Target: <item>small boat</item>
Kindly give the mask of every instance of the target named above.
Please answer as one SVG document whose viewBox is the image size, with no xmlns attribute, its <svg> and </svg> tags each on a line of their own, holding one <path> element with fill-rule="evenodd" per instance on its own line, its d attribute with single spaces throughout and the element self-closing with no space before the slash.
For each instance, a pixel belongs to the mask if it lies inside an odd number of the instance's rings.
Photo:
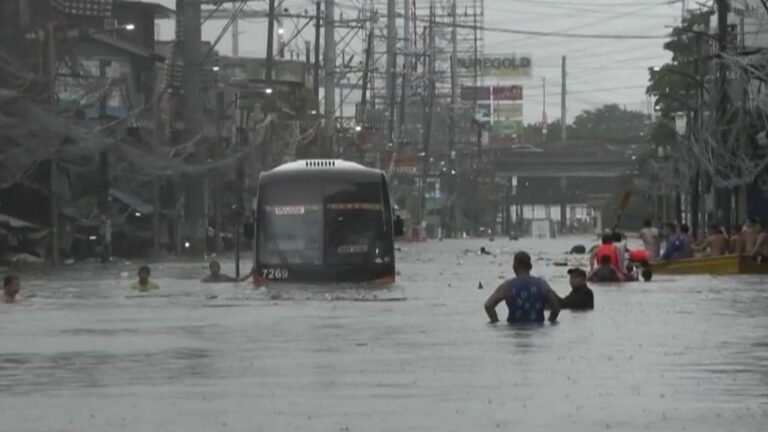
<svg viewBox="0 0 768 432">
<path fill-rule="evenodd" d="M 660 274 L 694 275 L 698 274 L 721 275 L 746 274 L 768 274 L 768 264 L 756 262 L 752 257 L 733 255 L 728 255 L 724 256 L 703 257 L 661 262 L 655 262 L 651 264 L 653 273 Z"/>
</svg>

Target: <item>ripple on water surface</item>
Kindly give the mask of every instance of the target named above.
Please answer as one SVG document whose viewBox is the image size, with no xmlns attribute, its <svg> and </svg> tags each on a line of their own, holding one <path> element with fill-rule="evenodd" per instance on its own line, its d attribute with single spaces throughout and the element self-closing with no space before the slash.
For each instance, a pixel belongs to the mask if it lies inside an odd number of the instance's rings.
<svg viewBox="0 0 768 432">
<path fill-rule="evenodd" d="M 513 252 L 524 248 L 534 256 L 534 273 L 545 276 L 562 296 L 568 292 L 566 268 L 553 266 L 574 243 L 588 243 L 587 239 L 559 239 L 546 241 L 464 240 L 402 245 L 397 285 L 387 287 L 279 285 L 260 288 L 245 284 L 204 285 L 196 280 L 205 273 L 205 264 L 156 264 L 152 270 L 162 290 L 145 297 L 126 290 L 134 271 L 131 266 L 90 267 L 49 275 L 24 275 L 25 302 L 0 309 L 0 405 L 4 409 L 3 424 L 18 430 L 174 430 L 197 431 L 226 430 L 414 430 L 423 431 L 599 429 L 623 430 L 763 431 L 768 423 L 768 292 L 765 278 L 748 276 L 726 278 L 657 276 L 653 283 L 595 285 L 596 310 L 588 313 L 562 312 L 559 324 L 528 328 L 487 325 L 481 304 L 501 280 L 510 275 Z M 477 256 L 480 245 L 496 256 Z"/>
</svg>

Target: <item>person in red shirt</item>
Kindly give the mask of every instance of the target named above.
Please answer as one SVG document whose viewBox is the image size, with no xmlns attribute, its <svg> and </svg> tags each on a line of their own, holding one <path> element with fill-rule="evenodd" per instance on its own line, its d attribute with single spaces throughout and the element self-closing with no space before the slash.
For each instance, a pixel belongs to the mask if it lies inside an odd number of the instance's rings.
<svg viewBox="0 0 768 432">
<path fill-rule="evenodd" d="M 590 270 L 593 270 L 597 266 L 601 265 L 603 261 L 603 257 L 607 256 L 610 261 L 612 267 L 618 269 L 619 263 L 618 251 L 613 244 L 613 235 L 609 234 L 603 234 L 601 241 L 601 245 L 596 248 L 590 260 Z"/>
</svg>

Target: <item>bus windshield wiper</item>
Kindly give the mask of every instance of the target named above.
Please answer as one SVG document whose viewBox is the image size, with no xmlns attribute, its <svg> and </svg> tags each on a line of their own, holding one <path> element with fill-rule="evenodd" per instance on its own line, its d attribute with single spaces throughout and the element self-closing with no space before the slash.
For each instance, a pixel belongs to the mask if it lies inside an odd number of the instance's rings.
<svg viewBox="0 0 768 432">
<path fill-rule="evenodd" d="M 269 237 L 269 243 L 273 250 L 278 256 L 281 262 L 286 268 L 290 267 L 290 265 L 285 255 L 282 250 L 279 246 L 275 239 L 270 236 Z"/>
<path fill-rule="evenodd" d="M 278 256 L 281 262 L 286 268 L 291 267 L 285 255 L 274 238 L 267 229 L 264 236 L 267 238 L 269 244 L 273 250 Z"/>
</svg>

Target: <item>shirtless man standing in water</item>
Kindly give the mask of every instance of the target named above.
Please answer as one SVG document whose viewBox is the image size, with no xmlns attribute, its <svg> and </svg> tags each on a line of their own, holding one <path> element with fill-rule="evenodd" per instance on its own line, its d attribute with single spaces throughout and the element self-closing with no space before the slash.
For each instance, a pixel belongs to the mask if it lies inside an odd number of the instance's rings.
<svg viewBox="0 0 768 432">
<path fill-rule="evenodd" d="M 730 234 L 730 253 L 736 255 L 742 255 L 746 253 L 744 239 L 742 235 L 742 227 L 739 225 L 734 225 Z"/>
<path fill-rule="evenodd" d="M 751 216 L 747 220 L 745 224 L 741 234 L 744 241 L 744 247 L 747 254 L 751 254 L 754 248 L 757 241 L 757 238 L 760 232 L 760 228 L 756 218 Z"/>
<path fill-rule="evenodd" d="M 767 225 L 764 221 L 760 226 L 761 227 L 757 231 L 757 235 L 753 246 L 751 249 L 747 249 L 747 254 L 760 259 L 761 261 L 765 261 L 768 257 L 768 231 L 766 226 Z"/>
<path fill-rule="evenodd" d="M 721 256 L 727 254 L 729 249 L 729 241 L 718 225 L 710 225 L 707 237 L 702 245 L 693 247 L 694 250 L 699 251 L 705 251 L 709 249 L 708 256 Z"/>
<path fill-rule="evenodd" d="M 651 220 L 644 220 L 644 227 L 639 234 L 650 261 L 655 260 L 659 257 L 660 245 L 660 234 L 658 229 L 653 227 Z"/>
</svg>

